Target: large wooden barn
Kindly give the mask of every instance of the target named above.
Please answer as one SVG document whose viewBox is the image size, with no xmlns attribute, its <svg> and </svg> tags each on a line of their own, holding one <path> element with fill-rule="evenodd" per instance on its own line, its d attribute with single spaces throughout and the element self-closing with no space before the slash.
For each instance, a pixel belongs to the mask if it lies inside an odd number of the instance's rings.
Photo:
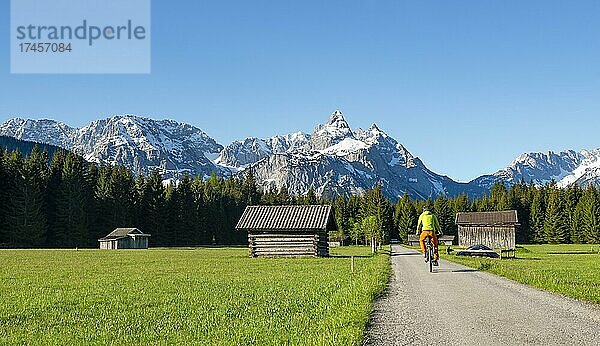
<svg viewBox="0 0 600 346">
<path fill-rule="evenodd" d="M 329 256 L 328 239 L 328 232 L 338 230 L 332 207 L 327 205 L 301 205 L 289 206 L 247 206 L 236 227 L 238 231 L 248 231 L 249 253 L 251 257 L 313 256 Z"/>
<path fill-rule="evenodd" d="M 146 234 L 136 228 L 118 228 L 106 236 L 98 240 L 100 244 L 100 249 L 148 249 L 148 238 L 151 234 Z"/>
<path fill-rule="evenodd" d="M 482 244 L 491 248 L 510 249 L 515 249 L 515 238 L 516 228 L 519 224 L 516 210 L 508 210 L 510 211 L 488 212 L 459 212 L 456 216 L 456 224 L 458 227 L 458 232 L 459 246 L 466 247 L 477 244 Z"/>
</svg>

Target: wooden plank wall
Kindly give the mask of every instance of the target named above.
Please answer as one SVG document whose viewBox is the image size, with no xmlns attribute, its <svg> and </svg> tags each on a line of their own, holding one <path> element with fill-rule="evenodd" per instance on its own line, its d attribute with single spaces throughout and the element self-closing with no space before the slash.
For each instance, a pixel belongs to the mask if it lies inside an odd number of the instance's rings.
<svg viewBox="0 0 600 346">
<path fill-rule="evenodd" d="M 477 244 L 482 244 L 492 248 L 511 249 L 515 248 L 515 226 L 458 226 L 459 242 L 459 246 L 463 246 L 466 247 Z"/>
<path fill-rule="evenodd" d="M 118 239 L 117 244 L 117 248 L 120 249 L 130 249 L 132 245 L 132 239 L 130 238 L 121 238 L 123 239 Z"/>
<path fill-rule="evenodd" d="M 327 232 L 311 233 L 255 233 L 249 232 L 248 236 L 249 248 L 249 253 L 251 257 L 288 257 L 311 256 L 320 256 L 325 257 L 329 255 L 328 238 Z"/>
<path fill-rule="evenodd" d="M 148 237 L 136 237 L 135 240 L 129 237 L 128 238 L 116 239 L 117 240 L 101 241 L 100 244 L 100 249 L 148 249 Z"/>
</svg>

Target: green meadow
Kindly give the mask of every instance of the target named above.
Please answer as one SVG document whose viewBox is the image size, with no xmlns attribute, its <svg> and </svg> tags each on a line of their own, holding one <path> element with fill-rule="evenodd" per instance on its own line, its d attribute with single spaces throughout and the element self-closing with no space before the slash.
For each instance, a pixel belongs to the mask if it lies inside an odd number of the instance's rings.
<svg viewBox="0 0 600 346">
<path fill-rule="evenodd" d="M 27 344 L 50 345 L 81 344 L 128 344 L 272 345 L 360 345 L 373 301 L 385 288 L 390 274 L 389 256 L 383 253 L 371 256 L 365 247 L 333 248 L 331 258 L 264 259 L 247 258 L 247 248 L 157 249 L 117 251 L 87 250 L 0 250 L 0 344 Z M 350 258 L 357 255 L 353 273 Z"/>
<path fill-rule="evenodd" d="M 512 280 L 581 300 L 586 300 L 600 304 L 600 245 L 563 244 L 561 245 L 525 245 L 517 247 L 516 259 L 498 259 L 476 258 L 443 254 L 444 249 L 439 250 L 442 258 L 463 264 L 473 268 L 485 271 L 508 278 Z"/>
</svg>

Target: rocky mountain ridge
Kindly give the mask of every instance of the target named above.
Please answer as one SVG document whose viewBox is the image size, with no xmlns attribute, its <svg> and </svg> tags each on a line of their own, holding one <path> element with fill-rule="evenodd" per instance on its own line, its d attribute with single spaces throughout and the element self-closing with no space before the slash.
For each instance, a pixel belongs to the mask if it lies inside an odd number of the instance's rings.
<svg viewBox="0 0 600 346">
<path fill-rule="evenodd" d="M 465 193 L 471 196 L 478 196 L 487 192 L 496 180 L 510 185 L 523 180 L 542 184 L 554 180 L 560 187 L 573 183 L 582 184 L 600 184 L 600 149 L 577 152 L 570 150 L 558 153 L 527 153 L 521 155 L 505 168 L 495 173 L 479 177 L 467 183 L 459 183 L 446 176 L 431 172 L 419 158 L 413 156 L 405 147 L 374 124 L 367 129 L 352 130 L 341 111 L 335 111 L 324 124 L 317 125 L 311 134 L 299 132 L 264 139 L 249 137 L 223 146 L 198 128 L 171 120 L 157 120 L 131 115 L 119 115 L 94 121 L 81 128 L 74 128 L 56 121 L 45 119 L 37 120 L 14 118 L 0 124 L 0 134 L 26 140 L 50 144 L 73 150 L 93 162 L 124 165 L 137 174 L 146 174 L 156 168 L 167 179 L 180 177 L 184 173 L 206 177 L 213 173 L 222 176 L 243 174 L 250 169 L 263 189 L 279 189 L 285 185 L 290 193 L 303 194 L 312 189 L 317 194 L 329 197 L 364 192 L 379 183 L 388 197 L 396 198 L 406 192 L 412 197 L 422 198 Z"/>
<path fill-rule="evenodd" d="M 129 115 L 120 115 L 94 121 L 81 128 L 74 128 L 60 122 L 45 119 L 37 120 L 14 118 L 0 124 L 0 134 L 13 137 L 18 139 L 51 144 L 75 151 L 89 161 L 106 164 L 123 165 L 129 168 L 137 174 L 147 174 L 157 168 L 166 178 L 175 177 L 185 172 L 196 175 L 208 176 L 214 172 L 218 174 L 227 175 L 231 172 L 217 165 L 213 161 L 219 154 L 223 147 L 201 130 L 193 126 L 176 122 L 172 120 L 154 120 L 142 117 Z"/>
</svg>

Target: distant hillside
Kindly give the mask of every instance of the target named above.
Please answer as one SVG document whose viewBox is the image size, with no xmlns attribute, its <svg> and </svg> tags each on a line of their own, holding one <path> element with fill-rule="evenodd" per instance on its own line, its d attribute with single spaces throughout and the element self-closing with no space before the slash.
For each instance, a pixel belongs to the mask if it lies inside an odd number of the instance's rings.
<svg viewBox="0 0 600 346">
<path fill-rule="evenodd" d="M 57 150 L 66 150 L 57 146 L 48 144 L 38 143 L 30 141 L 20 140 L 13 137 L 0 135 L 0 148 L 3 152 L 6 148 L 10 152 L 17 149 L 25 156 L 29 155 L 35 146 L 37 145 L 41 151 L 46 150 L 51 158 Z"/>
</svg>

